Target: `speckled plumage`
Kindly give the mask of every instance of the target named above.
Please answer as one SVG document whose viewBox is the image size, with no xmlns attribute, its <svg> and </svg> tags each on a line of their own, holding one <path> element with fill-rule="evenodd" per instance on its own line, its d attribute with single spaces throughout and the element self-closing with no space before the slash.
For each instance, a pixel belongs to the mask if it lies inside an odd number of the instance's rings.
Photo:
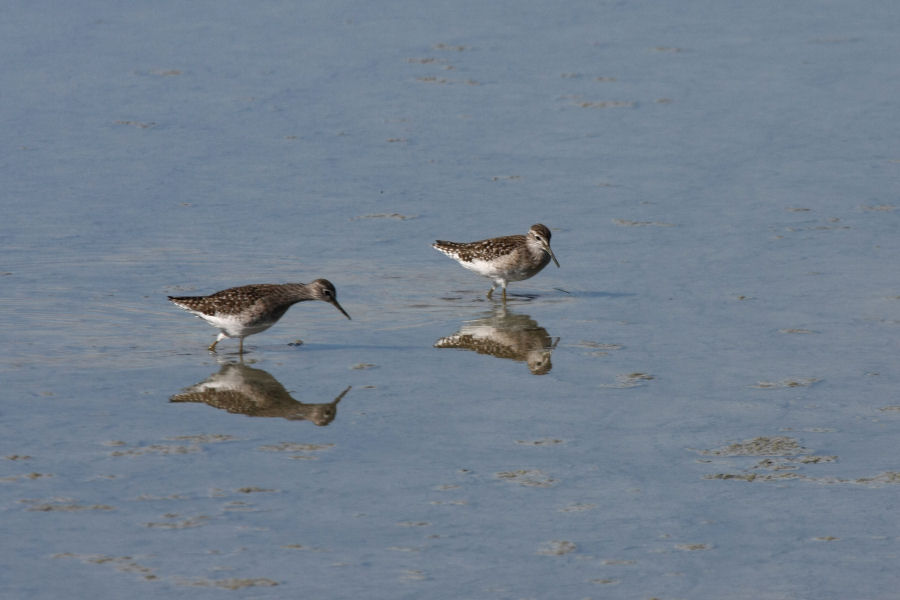
<svg viewBox="0 0 900 600">
<path fill-rule="evenodd" d="M 338 303 L 336 297 L 336 291 L 332 283 L 324 279 L 318 279 L 308 284 L 298 283 L 274 284 L 254 284 L 230 288 L 207 296 L 193 297 L 169 297 L 170 301 L 220 329 L 220 333 L 209 349 L 214 351 L 217 343 L 227 337 L 240 338 L 240 353 L 243 353 L 243 337 L 264 331 L 276 323 L 294 303 L 310 300 L 319 300 L 332 304 L 349 319 L 351 318 Z"/>
<path fill-rule="evenodd" d="M 547 331 L 527 315 L 507 312 L 505 304 L 501 304 L 499 309 L 482 318 L 466 322 L 457 333 L 441 338 L 434 343 L 434 348 L 449 348 L 475 351 L 480 354 L 486 354 L 499 358 L 526 362 L 530 371 L 536 375 L 547 374 L 552 368 L 551 355 L 558 342 L 558 338 L 551 338 Z"/>
<path fill-rule="evenodd" d="M 465 243 L 438 240 L 431 246 L 456 260 L 464 267 L 491 279 L 494 283 L 487 295 L 489 299 L 497 285 L 501 285 L 503 290 L 503 299 L 506 300 L 506 289 L 508 282 L 526 280 L 539 272 L 552 260 L 559 268 L 559 264 L 550 246 L 551 233 L 547 227 L 542 224 L 534 224 L 526 235 L 512 235 Z"/>
<path fill-rule="evenodd" d="M 265 371 L 240 364 L 230 363 L 222 366 L 218 373 L 170 398 L 170 402 L 201 402 L 232 413 L 256 417 L 278 417 L 290 420 L 307 420 L 318 426 L 328 425 L 336 416 L 337 405 L 350 389 L 349 385 L 339 396 L 329 403 L 306 404 L 297 401 L 290 394 L 272 375 Z"/>
</svg>

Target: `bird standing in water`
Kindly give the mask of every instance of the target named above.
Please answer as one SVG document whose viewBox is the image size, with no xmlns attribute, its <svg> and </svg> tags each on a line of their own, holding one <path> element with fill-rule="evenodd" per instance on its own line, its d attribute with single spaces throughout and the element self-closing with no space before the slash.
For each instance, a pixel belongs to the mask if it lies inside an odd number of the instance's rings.
<svg viewBox="0 0 900 600">
<path fill-rule="evenodd" d="M 462 266 L 493 280 L 494 284 L 488 292 L 486 297 L 490 298 L 497 285 L 503 286 L 503 300 L 506 301 L 506 289 L 508 282 L 525 280 L 540 272 L 552 259 L 556 266 L 560 266 L 550 246 L 551 232 L 544 224 L 534 224 L 526 235 L 515 235 L 493 238 L 467 243 L 463 243 L 438 240 L 431 246 L 456 260 Z"/>
<path fill-rule="evenodd" d="M 191 297 L 168 297 L 174 304 L 205 320 L 211 325 L 220 329 L 219 335 L 208 349 L 214 352 L 218 342 L 227 337 L 240 339 L 239 353 L 243 354 L 243 340 L 247 336 L 261 332 L 271 327 L 296 303 L 311 300 L 317 300 L 330 303 L 349 319 L 349 315 L 337 302 L 335 286 L 326 279 L 318 279 L 308 284 L 300 283 L 272 284 L 254 284 L 230 288 L 207 296 Z"/>
</svg>

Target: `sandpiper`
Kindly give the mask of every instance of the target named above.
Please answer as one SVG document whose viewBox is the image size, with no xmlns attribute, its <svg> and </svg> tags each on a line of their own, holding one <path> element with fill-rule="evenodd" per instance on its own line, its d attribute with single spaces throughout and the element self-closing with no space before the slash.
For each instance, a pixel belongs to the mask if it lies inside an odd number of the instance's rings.
<svg viewBox="0 0 900 600">
<path fill-rule="evenodd" d="M 272 284 L 255 284 L 229 288 L 207 296 L 191 297 L 168 297 L 171 302 L 205 320 L 211 325 L 220 329 L 219 335 L 208 349 L 214 352 L 218 342 L 227 337 L 240 339 L 239 353 L 243 354 L 243 343 L 244 337 L 264 331 L 276 323 L 294 303 L 310 300 L 319 300 L 332 304 L 350 320 L 350 317 L 337 301 L 335 286 L 326 279 L 318 279 L 308 284 L 300 283 Z"/>
<path fill-rule="evenodd" d="M 494 290 L 498 284 L 502 286 L 504 302 L 506 298 L 506 289 L 508 282 L 525 280 L 540 272 L 552 259 L 556 266 L 560 266 L 550 246 L 551 232 L 544 224 L 534 224 L 526 235 L 515 235 L 493 238 L 467 243 L 461 243 L 438 240 L 432 246 L 457 261 L 464 267 L 493 280 L 494 284 L 488 292 L 486 297 L 491 298 Z"/>
</svg>

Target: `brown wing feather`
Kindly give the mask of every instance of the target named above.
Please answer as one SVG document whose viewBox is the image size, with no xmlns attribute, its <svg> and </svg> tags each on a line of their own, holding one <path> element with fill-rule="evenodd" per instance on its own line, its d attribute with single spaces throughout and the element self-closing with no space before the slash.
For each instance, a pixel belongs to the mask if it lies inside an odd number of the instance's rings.
<svg viewBox="0 0 900 600">
<path fill-rule="evenodd" d="M 254 284 L 230 288 L 216 292 L 208 296 L 192 297 L 173 297 L 169 296 L 169 300 L 178 305 L 188 309 L 211 315 L 219 313 L 233 314 L 254 304 L 261 299 L 277 296 L 283 286 L 276 284 Z"/>
<path fill-rule="evenodd" d="M 502 237 L 488 239 L 467 243 L 462 243 L 439 240 L 432 244 L 434 248 L 464 262 L 470 262 L 476 259 L 486 260 L 507 254 L 511 252 L 525 243 L 525 235 L 511 235 Z"/>
</svg>

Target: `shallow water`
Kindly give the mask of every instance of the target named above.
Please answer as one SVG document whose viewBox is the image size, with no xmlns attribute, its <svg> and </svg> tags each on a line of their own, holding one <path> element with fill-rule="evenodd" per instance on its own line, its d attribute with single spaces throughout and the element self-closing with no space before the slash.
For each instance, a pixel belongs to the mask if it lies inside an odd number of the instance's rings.
<svg viewBox="0 0 900 600">
<path fill-rule="evenodd" d="M 442 8 L 408 3 L 200 3 L 139 9 L 93 2 L 47 12 L 30 5 L 10 7 L 0 25 L 4 129 L 0 285 L 2 413 L 2 596 L 24 598 L 214 597 L 232 593 L 254 598 L 892 598 L 898 584 L 897 463 L 900 209 L 895 199 L 900 162 L 895 146 L 899 9 L 892 4 L 693 2 L 679 4 L 570 2 L 560 6 L 465 2 Z M 245 283 L 305 281 L 331 279 L 352 322 L 321 302 L 296 305 L 274 328 L 246 340 L 243 361 L 232 339 L 207 352 L 216 330 L 166 302 L 168 294 L 203 294 Z M 434 239 L 470 240 L 525 231 L 537 221 L 549 225 L 560 266 L 511 285 L 507 306 L 484 298 L 489 284 L 428 247 Z"/>
</svg>

